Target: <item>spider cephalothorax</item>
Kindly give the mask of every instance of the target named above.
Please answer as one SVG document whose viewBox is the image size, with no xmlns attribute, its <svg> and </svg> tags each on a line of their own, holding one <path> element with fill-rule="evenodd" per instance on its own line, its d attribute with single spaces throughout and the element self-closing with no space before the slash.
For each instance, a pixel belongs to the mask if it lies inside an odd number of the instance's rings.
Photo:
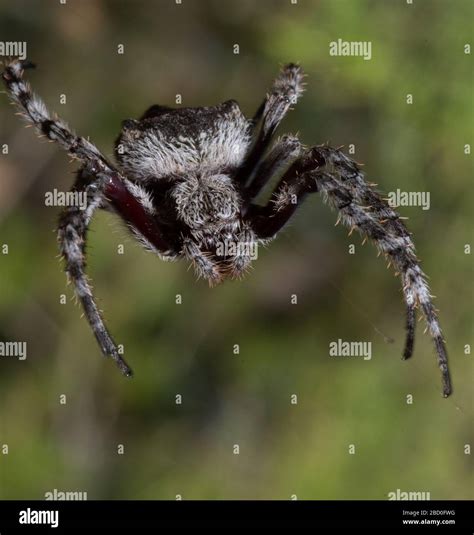
<svg viewBox="0 0 474 535">
<path fill-rule="evenodd" d="M 88 226 L 96 208 L 112 209 L 120 216 L 144 246 L 165 259 L 187 258 L 192 262 L 198 275 L 215 284 L 228 277 L 238 277 L 248 268 L 255 255 L 255 247 L 272 239 L 288 221 L 307 194 L 318 192 L 339 214 L 339 219 L 373 241 L 400 273 L 407 310 L 407 338 L 403 358 L 411 357 L 413 351 L 416 307 L 420 306 L 435 344 L 442 376 L 444 397 L 452 393 L 444 342 L 434 306 L 409 233 L 399 216 L 365 180 L 359 166 L 339 150 L 323 145 L 305 148 L 295 136 L 286 135 L 273 142 L 274 131 L 303 91 L 303 75 L 300 66 L 289 64 L 284 67 L 253 118 L 247 120 L 234 100 L 213 107 L 173 109 L 155 104 L 140 119 L 125 121 L 116 145 L 117 166 L 113 166 L 89 141 L 72 133 L 63 121 L 51 115 L 23 78 L 24 69 L 33 65 L 25 61 L 13 60 L 6 65 L 3 77 L 10 96 L 39 133 L 58 143 L 73 157 L 82 163 L 73 189 L 87 195 L 87 207 L 68 206 L 60 218 L 58 237 L 67 272 L 72 280 L 89 322 L 104 354 L 113 358 L 126 376 L 132 371 L 119 354 L 98 309 L 85 273 L 85 241 Z M 280 177 L 270 200 L 265 205 L 256 204 L 255 199 L 264 186 L 276 175 Z"/>
</svg>

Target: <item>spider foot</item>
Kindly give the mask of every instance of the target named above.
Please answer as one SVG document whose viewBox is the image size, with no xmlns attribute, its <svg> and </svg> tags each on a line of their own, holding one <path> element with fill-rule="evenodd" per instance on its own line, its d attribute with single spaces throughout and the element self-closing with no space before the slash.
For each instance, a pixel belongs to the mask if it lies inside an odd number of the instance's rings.
<svg viewBox="0 0 474 535">
<path fill-rule="evenodd" d="M 254 259 L 251 255 L 247 254 L 239 254 L 228 259 L 223 263 L 223 267 L 222 271 L 224 272 L 226 278 L 236 279 L 238 280 L 242 279 L 251 267 L 252 260 Z"/>
<path fill-rule="evenodd" d="M 29 69 L 33 69 L 37 66 L 32 62 L 27 60 L 13 59 L 14 60 L 4 62 L 5 71 L 1 74 L 6 83 L 11 82 L 16 78 L 22 78 L 24 70 Z"/>
<path fill-rule="evenodd" d="M 291 63 L 284 66 L 275 81 L 272 89 L 272 93 L 292 103 L 296 103 L 296 100 L 302 95 L 304 88 L 303 80 L 305 75 L 302 69 L 298 64 Z"/>
<path fill-rule="evenodd" d="M 402 358 L 405 360 L 411 357 L 413 353 L 416 321 L 415 314 L 415 309 L 411 304 L 407 308 L 406 331 L 407 331 L 406 338 L 405 346 Z"/>
<path fill-rule="evenodd" d="M 126 362 L 118 353 L 117 351 L 114 351 L 110 356 L 116 363 L 118 367 L 124 376 L 129 377 L 133 377 L 133 371 Z"/>
<path fill-rule="evenodd" d="M 297 100 L 302 94 L 304 90 L 303 80 L 304 76 L 302 68 L 295 64 L 287 64 L 282 70 L 274 82 L 270 93 L 265 101 L 263 113 L 264 117 L 263 132 L 265 139 L 272 135 L 276 128 L 292 105 L 296 104 Z"/>
<path fill-rule="evenodd" d="M 211 254 L 202 251 L 197 244 L 188 238 L 183 240 L 183 246 L 182 253 L 191 261 L 198 276 L 198 278 L 202 278 L 207 279 L 211 287 L 215 286 L 223 280 L 222 274 L 217 263 L 213 259 Z"/>
</svg>

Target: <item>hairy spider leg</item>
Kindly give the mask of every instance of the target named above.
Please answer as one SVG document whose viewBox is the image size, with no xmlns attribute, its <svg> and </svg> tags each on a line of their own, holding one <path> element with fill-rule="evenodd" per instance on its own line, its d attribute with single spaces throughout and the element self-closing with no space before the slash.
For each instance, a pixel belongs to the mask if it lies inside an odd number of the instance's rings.
<svg viewBox="0 0 474 535">
<path fill-rule="evenodd" d="M 152 216 L 133 194 L 133 185 L 122 176 L 107 160 L 94 145 L 84 138 L 75 135 L 60 118 L 52 117 L 42 100 L 32 92 L 28 83 L 23 80 L 24 69 L 34 67 L 32 63 L 15 60 L 7 65 L 2 75 L 12 100 L 20 108 L 25 119 L 33 124 L 39 133 L 58 143 L 62 147 L 74 158 L 84 162 L 84 167 L 79 172 L 77 181 L 72 190 L 87 193 L 87 208 L 83 210 L 73 206 L 66 208 L 60 218 L 58 232 L 59 247 L 66 264 L 66 270 L 74 284 L 75 290 L 82 304 L 87 319 L 98 341 L 104 355 L 112 357 L 125 375 L 132 376 L 132 371 L 119 354 L 116 346 L 105 325 L 93 296 L 92 289 L 85 273 L 85 249 L 87 228 L 96 209 L 102 206 L 107 199 L 134 231 L 156 250 L 166 254 L 174 250 L 174 245 L 168 242 Z"/>
<path fill-rule="evenodd" d="M 116 345 L 106 327 L 93 295 L 92 289 L 85 272 L 86 263 L 85 258 L 86 234 L 91 219 L 95 211 L 102 203 L 104 185 L 109 177 L 98 172 L 96 168 L 90 166 L 81 170 L 73 190 L 86 193 L 87 199 L 87 206 L 85 210 L 75 206 L 70 206 L 65 209 L 60 217 L 58 232 L 58 239 L 60 251 L 66 263 L 66 271 L 74 284 L 76 294 L 81 301 L 85 314 L 104 355 L 111 357 L 125 376 L 132 376 L 132 371 L 119 353 Z"/>
<path fill-rule="evenodd" d="M 444 340 L 425 276 L 420 266 L 411 237 L 400 217 L 365 180 L 357 164 L 340 151 L 323 144 L 310 149 L 288 169 L 277 186 L 271 200 L 264 206 L 251 205 L 247 216 L 258 238 L 265 239 L 273 237 L 287 222 L 309 193 L 320 192 L 329 205 L 339 211 L 339 217 L 351 230 L 356 229 L 364 236 L 374 241 L 376 246 L 392 263 L 401 277 L 403 290 L 407 308 L 407 336 L 403 358 L 409 358 L 413 352 L 415 325 L 415 308 L 419 303 L 435 345 L 442 378 L 443 394 L 445 398 L 451 394 L 452 389 Z"/>
<path fill-rule="evenodd" d="M 254 125 L 262 120 L 261 126 L 257 134 L 252 148 L 248 154 L 237 176 L 237 180 L 244 185 L 253 176 L 258 174 L 258 163 L 269 146 L 272 137 L 276 129 L 289 110 L 291 106 L 295 104 L 304 91 L 304 86 L 303 82 L 304 76 L 302 68 L 295 64 L 287 64 L 282 69 L 277 77 L 274 81 L 270 92 L 260 106 L 253 120 Z"/>
</svg>

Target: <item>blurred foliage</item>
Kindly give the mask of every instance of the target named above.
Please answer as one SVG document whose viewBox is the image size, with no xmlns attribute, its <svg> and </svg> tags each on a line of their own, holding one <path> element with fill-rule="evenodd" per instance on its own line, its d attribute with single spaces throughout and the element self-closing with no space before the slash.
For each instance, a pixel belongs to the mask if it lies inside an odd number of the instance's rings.
<svg viewBox="0 0 474 535">
<path fill-rule="evenodd" d="M 110 361 L 103 360 L 58 262 L 54 228 L 59 209 L 44 206 L 45 191 L 69 188 L 75 167 L 57 147 L 38 141 L 32 129 L 25 130 L 4 97 L 0 101 L 0 146 L 8 142 L 9 154 L 0 156 L 0 244 L 9 244 L 9 254 L 0 256 L 0 339 L 28 341 L 28 360 L 0 359 L 0 444 L 9 444 L 9 455 L 0 455 L 0 498 L 42 498 L 49 489 L 88 491 L 89 498 L 245 498 L 386 499 L 388 492 L 398 489 L 430 491 L 432 499 L 473 498 L 472 456 L 464 453 L 465 444 L 472 444 L 472 358 L 463 348 L 472 342 L 472 257 L 463 253 L 472 236 L 472 155 L 464 154 L 464 145 L 473 143 L 472 62 L 463 45 L 472 42 L 473 1 L 465 0 L 368 1 L 358 0 L 198 1 L 66 0 L 0 0 L 0 34 L 3 40 L 28 41 L 28 57 L 40 67 L 27 75 L 36 91 L 81 134 L 88 136 L 109 156 L 122 119 L 139 116 L 151 103 L 173 104 L 178 93 L 186 106 L 211 105 L 234 97 L 251 116 L 269 87 L 281 63 L 300 60 L 308 75 L 307 91 L 280 130 L 299 133 L 305 143 L 355 144 L 357 159 L 382 190 L 430 191 L 432 209 L 403 208 L 439 307 L 449 351 L 455 394 L 444 401 L 432 343 L 420 323 L 413 360 L 401 362 L 405 313 L 399 284 L 369 246 L 361 247 L 359 238 L 333 226 L 336 216 L 315 196 L 309 199 L 292 224 L 261 256 L 247 278 L 211 290 L 182 263 L 165 263 L 140 249 L 115 217 L 101 213 L 91 225 L 88 268 L 109 325 L 137 374 L 131 382 L 123 379 Z M 333 359 L 327 354 L 330 340 L 372 340 L 373 359 Z M 372 41 L 372 59 L 329 56 L 329 43 L 338 39 Z M 298 305 L 290 305 L 290 294 L 298 294 Z M 117 44 L 125 44 L 125 54 L 117 55 Z M 298 394 L 298 405 L 290 405 L 290 395 Z M 356 244 L 356 255 L 347 253 L 350 243 Z M 125 255 L 116 254 L 120 243 L 125 244 Z M 413 105 L 405 103 L 408 92 L 414 95 Z M 67 294 L 67 305 L 60 305 L 60 294 Z M 233 344 L 240 344 L 240 355 L 233 355 Z M 240 455 L 233 455 L 233 444 L 240 444 Z M 175 305 L 175 295 L 182 294 L 183 304 Z M 348 453 L 349 444 L 357 446 L 355 456 Z M 181 405 L 174 404 L 177 393 L 184 397 Z M 233 44 L 240 44 L 240 55 L 233 54 Z"/>
</svg>

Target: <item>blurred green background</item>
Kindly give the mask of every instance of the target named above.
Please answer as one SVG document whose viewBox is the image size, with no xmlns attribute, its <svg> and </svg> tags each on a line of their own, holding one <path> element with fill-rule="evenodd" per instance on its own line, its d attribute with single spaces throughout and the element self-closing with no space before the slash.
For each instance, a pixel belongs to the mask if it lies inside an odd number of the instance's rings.
<svg viewBox="0 0 474 535">
<path fill-rule="evenodd" d="M 361 248 L 361 239 L 334 225 L 336 217 L 317 195 L 309 199 L 288 228 L 260 256 L 247 278 L 210 289 L 183 263 L 165 263 L 140 248 L 114 216 L 99 213 L 89 235 L 89 272 L 110 328 L 135 371 L 135 379 L 126 381 L 111 362 L 103 359 L 59 263 L 54 230 L 59 209 L 44 206 L 45 191 L 69 189 L 76 166 L 56 146 L 38 140 L 32 129 L 25 129 L 4 94 L 0 101 L 0 146 L 8 143 L 9 153 L 0 156 L 0 244 L 9 244 L 9 255 L 0 255 L 0 339 L 28 342 L 28 360 L 0 358 L 0 445 L 9 445 L 0 456 L 0 498 L 41 498 L 52 489 L 87 492 L 89 498 L 162 499 L 287 498 L 312 499 L 384 499 L 395 490 L 430 492 L 432 499 L 473 499 L 472 456 L 465 453 L 473 437 L 472 357 L 464 348 L 472 342 L 472 267 L 464 246 L 472 239 L 472 156 L 463 147 L 473 142 L 472 57 L 463 48 L 472 41 L 473 1 L 465 0 L 364 1 L 345 0 L 211 1 L 184 0 L 136 1 L 90 0 L 0 1 L 0 40 L 28 41 L 28 56 L 39 68 L 27 75 L 35 91 L 80 133 L 91 138 L 109 157 L 122 119 L 139 116 L 151 104 L 173 105 L 178 93 L 186 106 L 212 105 L 233 97 L 252 116 L 282 63 L 299 60 L 308 74 L 306 94 L 279 130 L 298 133 L 306 144 L 356 145 L 355 160 L 365 163 L 365 172 L 383 190 L 430 191 L 432 208 L 402 207 L 432 286 L 447 341 L 455 393 L 443 400 L 433 344 L 419 323 L 414 358 L 402 363 L 405 312 L 399 283 L 370 244 Z M 373 359 L 329 357 L 328 344 L 337 339 L 372 342 Z M 372 59 L 329 56 L 330 41 L 372 41 Z M 298 294 L 298 305 L 290 304 L 290 295 Z M 125 54 L 117 54 L 117 45 L 125 44 Z M 413 94 L 413 105 L 406 104 L 406 94 Z"/>
</svg>

